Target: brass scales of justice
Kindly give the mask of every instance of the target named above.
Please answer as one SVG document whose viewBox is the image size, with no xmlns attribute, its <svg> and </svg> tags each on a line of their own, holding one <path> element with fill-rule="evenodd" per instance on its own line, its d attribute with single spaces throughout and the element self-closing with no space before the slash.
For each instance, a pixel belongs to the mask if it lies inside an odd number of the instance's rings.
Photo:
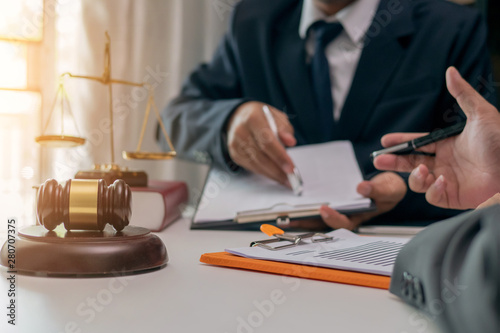
<svg viewBox="0 0 500 333">
<path fill-rule="evenodd" d="M 103 76 L 74 75 L 68 72 L 61 75 L 59 85 L 52 108 L 41 136 L 35 138 L 36 142 L 45 147 L 76 147 L 84 144 L 86 140 L 80 136 L 64 84 L 64 79 L 68 77 L 97 81 L 107 86 L 109 101 L 111 163 L 106 165 L 94 165 L 94 170 L 78 172 L 74 179 L 68 181 L 63 185 L 54 180 L 48 180 L 37 190 L 37 219 L 40 225 L 32 226 L 21 229 L 16 237 L 16 264 L 10 262 L 7 241 L 0 250 L 0 265 L 23 274 L 40 276 L 78 277 L 111 276 L 141 273 L 165 267 L 168 261 L 167 250 L 161 239 L 145 228 L 128 225 L 131 214 L 131 186 L 147 186 L 147 174 L 142 171 L 131 171 L 116 164 L 114 157 L 114 143 L 112 89 L 112 84 L 120 84 L 148 89 L 148 100 L 139 140 L 136 151 L 122 153 L 123 159 L 164 160 L 175 158 L 176 153 L 164 126 L 154 100 L 153 87 L 146 82 L 133 82 L 111 78 L 111 66 L 110 37 L 106 31 L 104 70 Z M 141 148 L 149 115 L 152 108 L 170 149 L 170 152 L 142 152 Z M 61 109 L 61 126 L 60 133 L 53 135 L 45 134 L 59 100 Z M 65 108 L 73 120 L 78 136 L 66 135 L 64 125 Z"/>
<path fill-rule="evenodd" d="M 103 165 L 94 164 L 94 169 L 89 171 L 79 171 L 75 176 L 76 179 L 104 179 L 106 183 L 111 184 L 118 179 L 124 179 L 129 186 L 147 186 L 147 174 L 142 171 L 131 171 L 126 168 L 121 167 L 115 163 L 114 152 L 113 103 L 113 93 L 112 88 L 113 84 L 119 84 L 145 88 L 148 92 L 148 99 L 139 140 L 137 147 L 135 151 L 122 151 L 122 158 L 130 160 L 165 160 L 175 158 L 176 152 L 173 146 L 165 128 L 154 99 L 154 91 L 152 86 L 146 82 L 133 82 L 111 78 L 111 41 L 108 32 L 105 33 L 107 41 L 105 45 L 104 68 L 104 73 L 100 76 L 75 75 L 68 72 L 61 74 L 59 85 L 49 116 L 42 132 L 41 136 L 35 138 L 36 142 L 45 147 L 76 147 L 84 144 L 86 140 L 78 136 L 66 135 L 64 132 L 64 125 L 65 107 L 75 123 L 76 131 L 79 133 L 75 118 L 72 112 L 67 93 L 64 84 L 65 77 L 90 80 L 100 82 L 108 87 L 110 129 L 111 129 L 109 137 L 110 143 L 111 163 Z M 149 116 L 151 109 L 153 109 L 163 134 L 171 151 L 165 152 L 145 152 L 141 151 L 142 144 Z M 45 133 L 50 123 L 58 101 L 60 101 L 61 115 L 61 128 L 59 134 L 51 135 L 46 135 Z"/>
</svg>

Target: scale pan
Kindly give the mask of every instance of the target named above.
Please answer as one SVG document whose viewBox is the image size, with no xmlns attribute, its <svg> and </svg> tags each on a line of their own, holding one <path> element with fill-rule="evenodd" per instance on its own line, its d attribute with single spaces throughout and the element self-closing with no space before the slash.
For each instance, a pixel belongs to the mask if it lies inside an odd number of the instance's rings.
<svg viewBox="0 0 500 333">
<path fill-rule="evenodd" d="M 168 160 L 173 158 L 177 155 L 175 151 L 167 152 L 139 152 L 141 151 L 129 152 L 123 151 L 121 156 L 125 159 L 130 160 Z"/>
<path fill-rule="evenodd" d="M 80 137 L 71 136 L 63 135 L 44 135 L 35 138 L 35 141 L 42 146 L 54 148 L 60 147 L 65 148 L 74 147 L 82 145 L 85 143 L 85 139 Z"/>
</svg>

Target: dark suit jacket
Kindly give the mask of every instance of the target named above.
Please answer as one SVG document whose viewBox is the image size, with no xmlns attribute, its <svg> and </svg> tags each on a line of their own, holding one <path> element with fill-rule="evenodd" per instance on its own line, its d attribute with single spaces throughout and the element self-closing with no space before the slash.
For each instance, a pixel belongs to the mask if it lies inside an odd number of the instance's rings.
<svg viewBox="0 0 500 333">
<path fill-rule="evenodd" d="M 369 156 L 370 152 L 380 148 L 380 137 L 389 132 L 424 132 L 448 126 L 458 121 L 464 115 L 446 90 L 444 76 L 447 66 L 453 65 L 492 102 L 495 103 L 489 58 L 486 48 L 486 29 L 479 14 L 474 10 L 440 0 L 381 0 L 380 6 L 368 32 L 366 41 L 353 82 L 334 133 L 335 140 L 352 140 L 361 168 L 367 176 L 375 171 Z M 185 82 L 181 93 L 164 111 L 163 118 L 174 145 L 180 154 L 192 154 L 197 151 L 208 152 L 217 164 L 233 167 L 224 140 L 225 125 L 232 112 L 245 101 L 254 100 L 270 104 L 287 113 L 294 128 L 299 145 L 321 142 L 316 129 L 319 119 L 316 111 L 306 61 L 305 42 L 298 34 L 302 5 L 302 0 L 243 0 L 235 7 L 229 30 L 224 37 L 211 62 L 195 69 Z M 410 193 L 391 214 L 394 219 L 441 219 L 449 217 L 451 213 L 429 206 L 422 195 Z M 382 216 L 387 223 L 391 216 Z"/>
<path fill-rule="evenodd" d="M 405 301 L 426 312 L 432 320 L 435 320 L 449 332 L 456 333 L 467 332 L 496 333 L 500 332 L 500 205 L 464 214 L 430 226 L 416 236 L 402 249 L 397 258 L 391 281 L 390 292 L 400 297 Z M 420 326 L 425 325 L 425 319 L 413 319 Z"/>
</svg>

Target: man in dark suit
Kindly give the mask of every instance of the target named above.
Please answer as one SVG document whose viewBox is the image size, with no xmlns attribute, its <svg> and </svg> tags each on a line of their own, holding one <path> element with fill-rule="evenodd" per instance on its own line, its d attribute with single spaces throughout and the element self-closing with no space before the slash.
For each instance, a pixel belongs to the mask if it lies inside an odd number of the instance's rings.
<svg viewBox="0 0 500 333">
<path fill-rule="evenodd" d="M 417 235 L 402 249 L 397 258 L 391 281 L 390 292 L 429 314 L 414 320 L 421 327 L 425 327 L 427 320 L 435 320 L 448 332 L 456 333 L 467 332 L 500 332 L 500 154 L 500 113 L 461 78 L 456 69 L 450 68 L 446 75 L 449 92 L 455 97 L 467 116 L 467 124 L 460 135 L 423 147 L 422 151 L 436 154 L 433 156 L 409 157 L 391 155 L 379 156 L 374 161 L 375 166 L 384 170 L 413 171 L 409 177 L 410 188 L 419 192 L 426 192 L 429 203 L 448 208 L 481 208 L 476 211 L 463 214 L 448 220 L 433 224 Z M 422 134 L 395 133 L 382 137 L 383 146 L 391 146 L 411 139 Z"/>
<path fill-rule="evenodd" d="M 201 65 L 188 77 L 180 95 L 165 110 L 163 117 L 177 150 L 183 154 L 201 151 L 209 152 L 216 164 L 234 170 L 240 168 L 263 174 L 287 186 L 286 175 L 294 166 L 280 143 L 272 136 L 262 110 L 264 103 L 273 106 L 271 110 L 278 125 L 280 139 L 285 146 L 309 144 L 335 140 L 349 140 L 353 142 L 360 166 L 368 177 L 375 172 L 368 154 L 379 147 L 379 138 L 386 133 L 396 131 L 422 132 L 451 125 L 463 116 L 446 91 L 442 77 L 447 66 L 454 65 L 491 101 L 496 102 L 491 90 L 491 72 L 486 46 L 486 30 L 478 12 L 440 0 L 272 0 L 243 0 L 235 8 L 229 29 L 210 64 Z M 386 211 L 392 211 L 383 216 L 385 222 L 413 218 L 417 220 L 438 219 L 449 216 L 450 212 L 431 208 L 421 195 L 406 194 L 406 186 L 399 174 L 381 173 L 357 187 L 360 193 L 375 200 L 379 210 L 375 213 L 346 217 L 324 206 L 321 211 L 323 219 L 329 226 L 352 228 L 364 221 Z"/>
</svg>

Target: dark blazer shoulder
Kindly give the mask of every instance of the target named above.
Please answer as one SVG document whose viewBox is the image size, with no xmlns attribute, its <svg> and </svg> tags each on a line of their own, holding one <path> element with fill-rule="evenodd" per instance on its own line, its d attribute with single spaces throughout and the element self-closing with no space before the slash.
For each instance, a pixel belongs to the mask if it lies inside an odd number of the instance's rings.
<svg viewBox="0 0 500 333">
<path fill-rule="evenodd" d="M 457 4 L 447 0 L 410 0 L 413 7 L 413 12 L 415 19 L 434 23 L 438 26 L 443 26 L 449 29 L 450 25 L 463 25 L 464 23 L 477 21 L 481 16 L 480 12 L 477 9 L 462 5 Z"/>
</svg>

